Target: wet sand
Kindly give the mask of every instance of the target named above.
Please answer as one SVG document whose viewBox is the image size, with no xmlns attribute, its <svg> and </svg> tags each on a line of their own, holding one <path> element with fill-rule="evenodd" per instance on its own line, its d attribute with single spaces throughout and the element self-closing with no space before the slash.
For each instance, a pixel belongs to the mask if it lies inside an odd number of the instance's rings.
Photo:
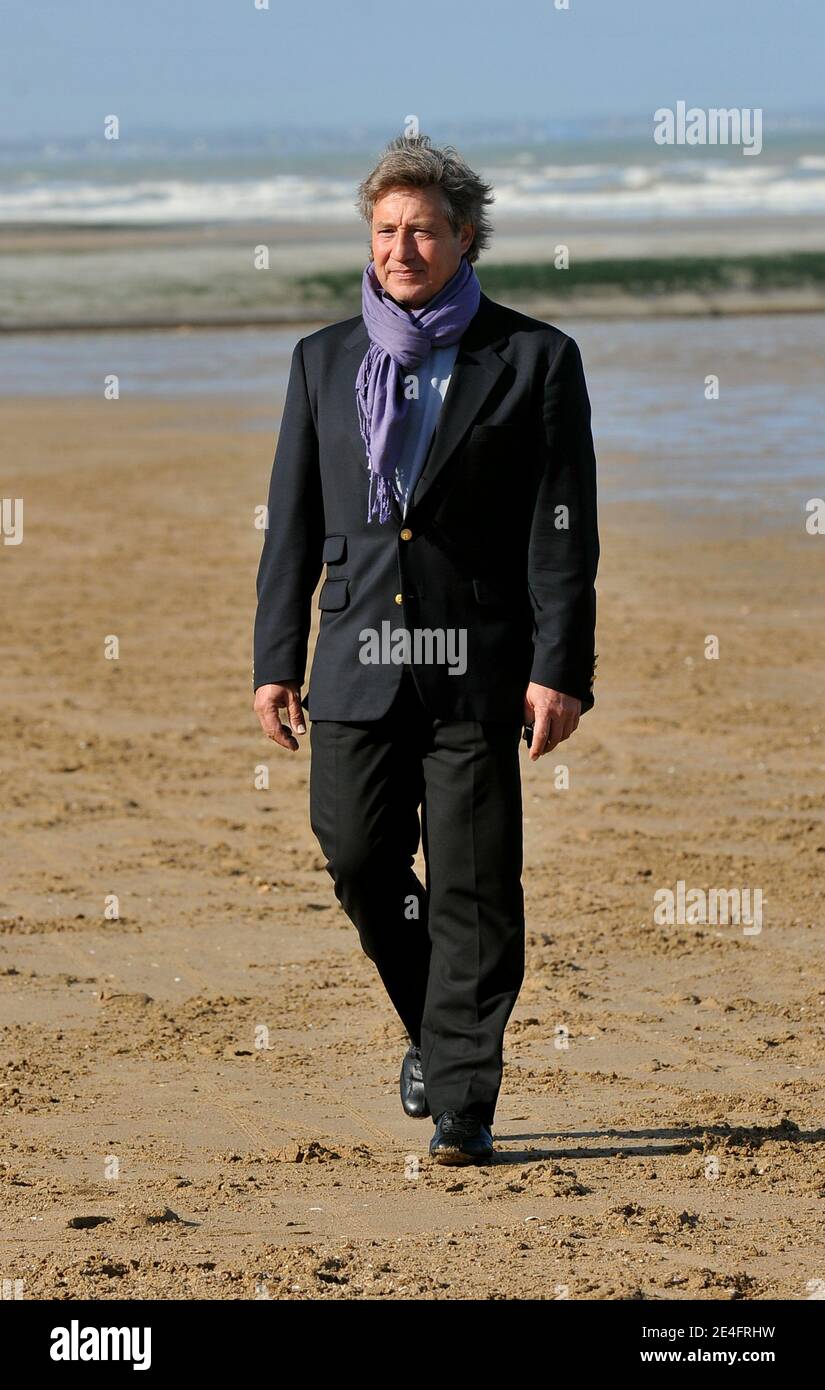
<svg viewBox="0 0 825 1390">
<path fill-rule="evenodd" d="M 367 229 L 354 217 L 345 223 L 260 222 L 143 227 L 38 225 L 0 225 L 0 251 L 6 271 L 6 286 L 0 297 L 0 332 L 199 326 L 300 323 L 314 317 L 336 317 L 328 300 L 304 295 L 294 281 L 313 273 L 363 269 L 368 253 Z M 578 220 L 572 217 L 496 216 L 494 241 L 478 265 L 483 280 L 484 266 L 552 262 L 557 245 L 567 245 L 573 263 L 641 258 L 766 256 L 779 259 L 792 252 L 822 252 L 822 218 L 811 214 L 782 217 L 770 214 L 722 217 Z M 506 301 L 527 313 L 544 318 L 621 319 L 822 312 L 825 306 L 822 284 L 795 284 L 660 290 L 650 294 L 604 285 L 555 295 L 519 289 Z M 340 305 L 340 317 L 357 311 L 357 305 Z M 261 247 L 268 253 L 267 268 L 260 267 Z"/>
<path fill-rule="evenodd" d="M 612 500 L 635 467 L 633 456 L 603 456 L 597 701 L 572 741 L 524 772 L 527 976 L 508 1034 L 493 1166 L 455 1170 L 429 1163 L 430 1124 L 403 1115 L 397 1087 L 404 1033 L 335 898 L 307 820 L 308 748 L 292 757 L 263 740 L 251 711 L 251 629 L 259 538 L 251 518 L 265 494 L 273 443 L 248 402 L 181 400 L 0 402 L 7 461 L 4 495 L 24 497 L 24 543 L 0 548 L 4 597 L 0 934 L 2 1272 L 33 1298 L 360 1298 L 807 1299 L 825 1267 L 825 1124 L 823 1114 L 822 880 L 825 857 L 821 544 L 794 514 L 766 526 L 744 506 L 698 514 Z M 694 888 L 762 888 L 765 918 L 758 935 L 734 925 L 655 924 L 653 892 L 681 881 Z M 570 789 L 554 789 L 556 764 L 570 766 Z M 707 635 L 719 636 L 720 660 L 704 659 Z M 120 638 L 119 661 L 103 658 L 109 635 Z M 269 790 L 254 787 L 259 765 L 269 767 Z M 120 917 L 103 915 L 115 893 Z"/>
</svg>

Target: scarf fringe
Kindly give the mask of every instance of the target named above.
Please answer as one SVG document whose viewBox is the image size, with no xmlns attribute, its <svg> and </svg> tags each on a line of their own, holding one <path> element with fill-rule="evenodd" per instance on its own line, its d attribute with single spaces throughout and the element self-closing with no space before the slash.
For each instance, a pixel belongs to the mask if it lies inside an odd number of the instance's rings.
<svg viewBox="0 0 825 1390">
<path fill-rule="evenodd" d="M 392 493 L 389 480 L 371 470 L 367 519 L 369 523 L 373 515 L 377 515 L 379 522 L 383 523 L 388 520 L 391 512 Z"/>
<path fill-rule="evenodd" d="M 366 454 L 369 477 L 369 489 L 367 513 L 367 523 L 375 516 L 382 525 L 390 518 L 393 493 L 390 480 L 377 472 L 372 466 L 371 432 L 371 421 L 366 405 L 370 376 L 375 367 L 378 353 L 372 343 L 363 361 L 356 392 L 360 431 Z"/>
</svg>

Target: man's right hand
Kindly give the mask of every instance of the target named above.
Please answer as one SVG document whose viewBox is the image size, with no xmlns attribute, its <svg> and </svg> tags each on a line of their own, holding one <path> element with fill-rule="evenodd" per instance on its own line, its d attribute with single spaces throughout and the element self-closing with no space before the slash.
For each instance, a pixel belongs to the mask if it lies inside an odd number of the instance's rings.
<svg viewBox="0 0 825 1390">
<path fill-rule="evenodd" d="M 255 691 L 253 708 L 266 735 L 281 746 L 295 752 L 300 745 L 294 735 L 306 733 L 303 710 L 300 701 L 300 683 L 291 681 L 280 684 L 269 684 L 261 686 Z M 278 711 L 286 708 L 290 728 L 281 723 Z"/>
</svg>

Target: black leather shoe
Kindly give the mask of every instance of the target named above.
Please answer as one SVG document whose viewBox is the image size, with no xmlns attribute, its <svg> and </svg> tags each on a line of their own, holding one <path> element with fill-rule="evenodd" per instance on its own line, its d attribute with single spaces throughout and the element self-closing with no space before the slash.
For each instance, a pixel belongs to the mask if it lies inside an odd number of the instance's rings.
<svg viewBox="0 0 825 1390">
<path fill-rule="evenodd" d="M 411 1044 L 402 1062 L 400 1078 L 400 1090 L 402 1105 L 406 1114 L 414 1118 L 426 1118 L 431 1112 L 426 1100 L 421 1062 L 421 1048 Z"/>
<path fill-rule="evenodd" d="M 438 1162 L 444 1164 L 465 1164 L 473 1162 L 487 1162 L 492 1158 L 494 1150 L 491 1130 L 474 1115 L 448 1111 L 441 1114 L 437 1119 L 435 1132 L 429 1147 L 430 1154 Z"/>
</svg>

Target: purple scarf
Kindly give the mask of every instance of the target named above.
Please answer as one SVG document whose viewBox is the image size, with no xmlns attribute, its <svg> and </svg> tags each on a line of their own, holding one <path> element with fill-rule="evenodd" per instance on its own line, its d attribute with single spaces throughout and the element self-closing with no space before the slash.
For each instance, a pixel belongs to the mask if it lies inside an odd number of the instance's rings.
<svg viewBox="0 0 825 1390">
<path fill-rule="evenodd" d="M 390 516 L 392 482 L 409 403 L 404 393 L 403 377 L 418 368 L 433 348 L 457 344 L 479 307 L 481 286 L 472 265 L 462 256 L 458 270 L 434 297 L 420 309 L 407 310 L 395 302 L 381 286 L 372 261 L 366 266 L 362 279 L 362 316 L 371 341 L 356 378 L 356 395 L 360 428 L 370 472 L 370 484 L 367 521 L 376 513 L 381 524 Z"/>
</svg>

